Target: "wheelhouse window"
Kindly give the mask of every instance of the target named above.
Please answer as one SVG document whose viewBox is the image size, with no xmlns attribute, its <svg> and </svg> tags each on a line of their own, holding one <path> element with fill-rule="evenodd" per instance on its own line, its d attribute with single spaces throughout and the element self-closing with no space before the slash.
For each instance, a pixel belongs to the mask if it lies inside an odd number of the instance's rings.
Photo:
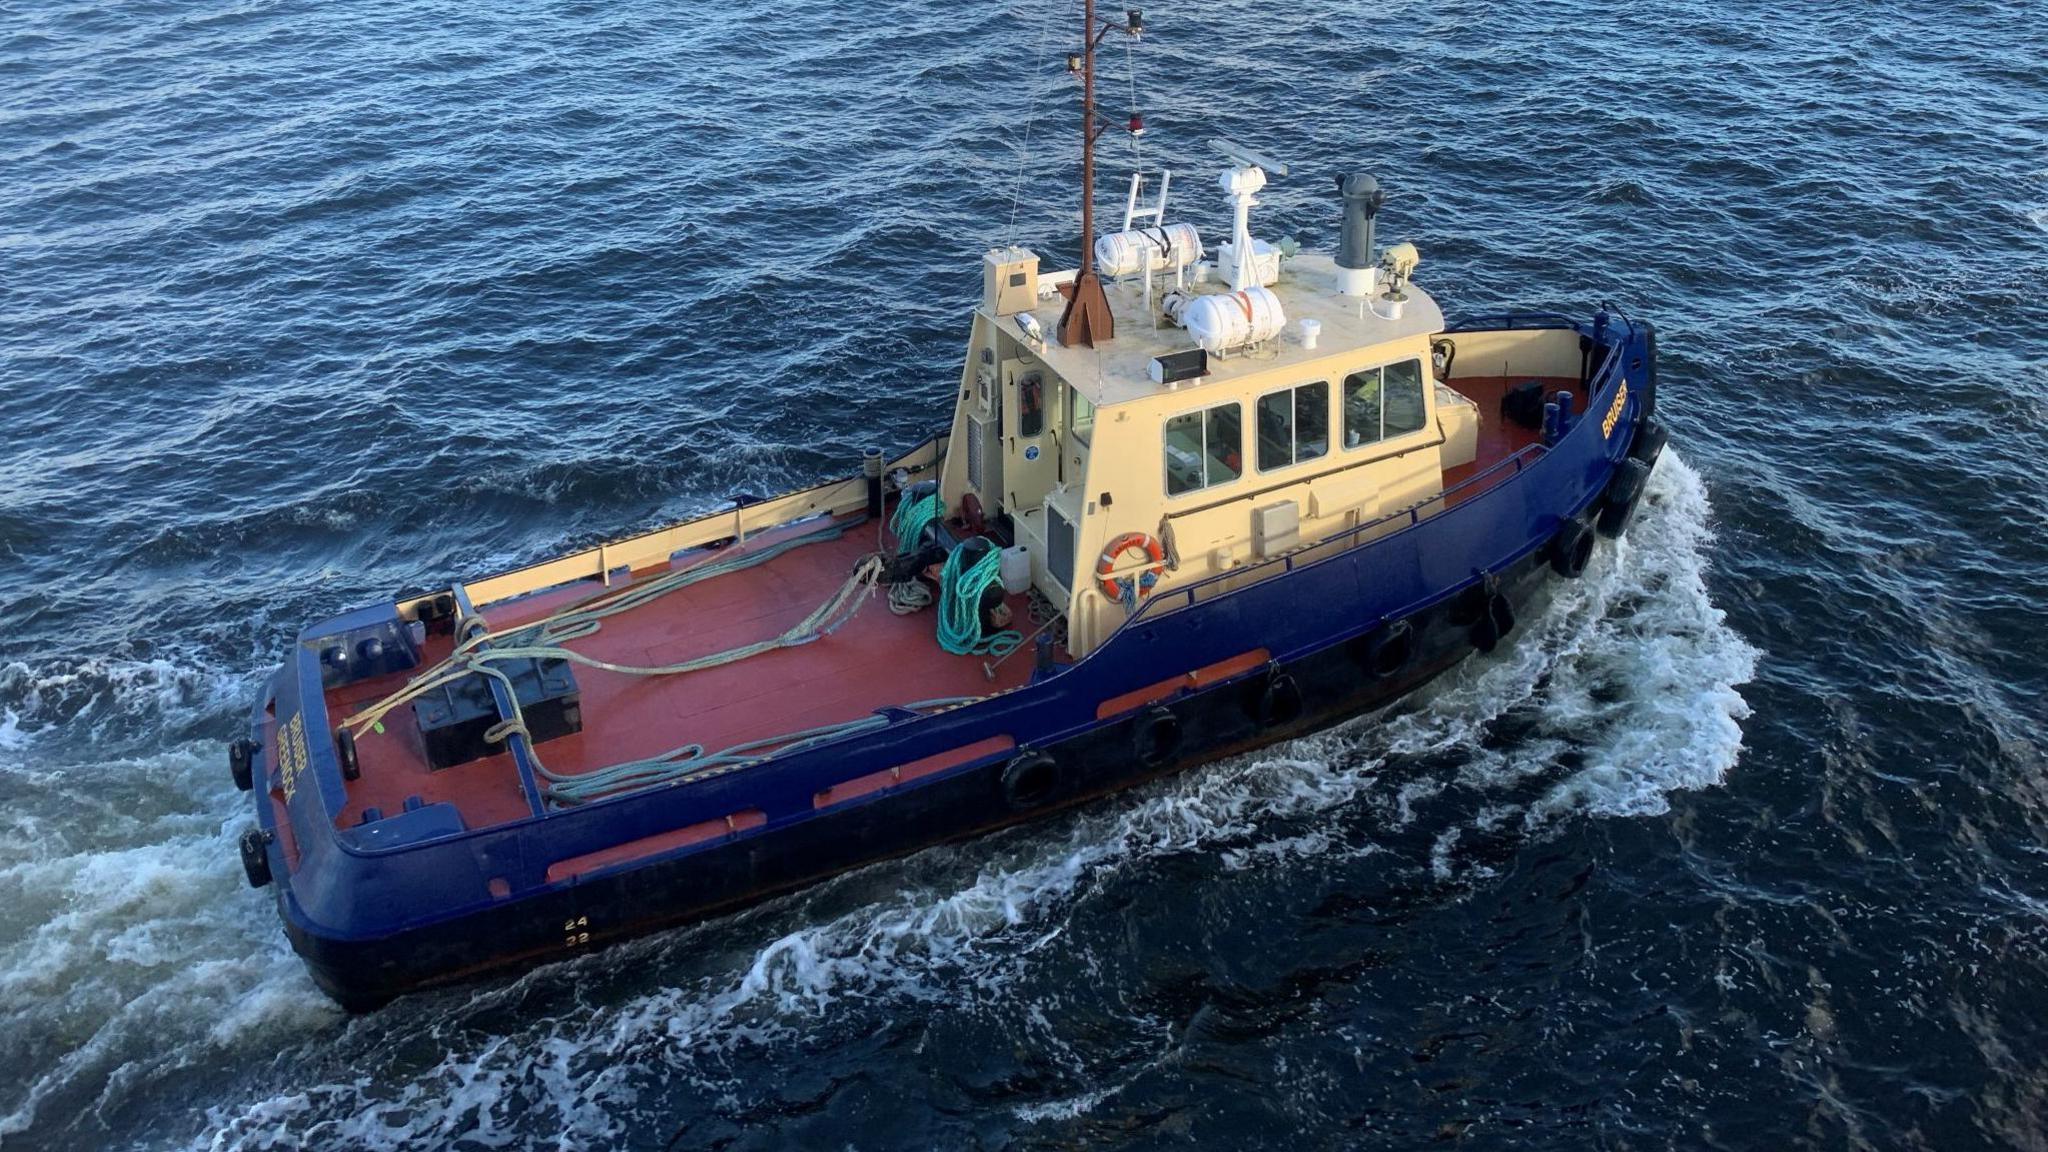
<svg viewBox="0 0 2048 1152">
<path fill-rule="evenodd" d="M 1425 425 L 1426 409 L 1423 391 L 1424 377 L 1421 360 L 1408 360 L 1351 374 L 1344 380 L 1344 441 L 1347 448 L 1354 448 L 1418 431 Z"/>
<path fill-rule="evenodd" d="M 1233 402 L 1169 418 L 1165 425 L 1164 440 L 1167 495 L 1175 496 L 1236 480 L 1242 471 L 1241 406 Z"/>
<path fill-rule="evenodd" d="M 1086 446 L 1091 442 L 1095 418 L 1095 405 L 1077 390 L 1070 388 L 1067 413 L 1070 433 L 1079 444 Z"/>
<path fill-rule="evenodd" d="M 1257 405 L 1258 468 L 1263 472 L 1319 458 L 1328 452 L 1329 410 L 1329 385 L 1326 380 L 1263 395 Z"/>
</svg>

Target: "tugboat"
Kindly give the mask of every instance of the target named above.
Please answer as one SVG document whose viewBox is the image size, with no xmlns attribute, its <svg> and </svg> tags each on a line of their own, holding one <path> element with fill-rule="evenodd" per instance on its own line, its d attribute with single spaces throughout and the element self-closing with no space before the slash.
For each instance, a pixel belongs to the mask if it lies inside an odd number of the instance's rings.
<svg viewBox="0 0 2048 1152">
<path fill-rule="evenodd" d="M 1121 231 L 1094 234 L 1095 47 L 1106 33 L 1142 34 L 1141 13 L 1098 20 L 1091 0 L 1084 9 L 1082 234 L 1077 268 L 1052 273 L 1022 247 L 987 252 L 949 431 L 892 458 L 869 448 L 854 474 L 522 568 L 360 607 L 302 630 L 228 754 L 233 779 L 255 802 L 239 851 L 251 884 L 273 887 L 286 933 L 323 989 L 352 1011 L 502 966 L 542 961 L 743 905 L 846 869 L 1059 810 L 1155 776 L 1295 737 L 1392 702 L 1467 657 L 1510 640 L 1539 586 L 1581 576 L 1601 538 L 1625 531 L 1661 448 L 1653 328 L 1622 315 L 1502 315 L 1449 324 L 1415 279 L 1415 247 L 1375 242 L 1382 191 L 1363 173 L 1335 179 L 1340 240 L 1324 255 L 1253 235 L 1256 194 L 1287 165 L 1219 141 L 1231 234 L 1210 252 L 1194 223 L 1167 219 L 1170 173 L 1134 174 Z"/>
</svg>

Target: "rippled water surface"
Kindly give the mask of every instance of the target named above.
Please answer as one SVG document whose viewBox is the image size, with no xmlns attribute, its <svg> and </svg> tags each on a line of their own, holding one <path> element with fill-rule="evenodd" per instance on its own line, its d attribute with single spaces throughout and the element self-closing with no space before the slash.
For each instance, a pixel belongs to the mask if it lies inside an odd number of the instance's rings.
<svg viewBox="0 0 2048 1152">
<path fill-rule="evenodd" d="M 350 1020 L 314 991 L 232 849 L 248 811 L 221 763 L 240 711 L 299 623 L 401 587 L 505 565 L 848 468 L 862 443 L 910 443 L 943 418 L 985 247 L 1013 239 L 1059 255 L 1077 226 L 1065 0 L 1003 4 L 287 3 L 0 1 L 0 1143 L 10 1148 L 961 1147 L 2048 1147 L 2048 763 L 2041 746 L 2048 625 L 2048 306 L 2048 24 L 2033 4 L 1393 3 L 1321 10 L 1257 0 L 1160 6 L 1135 57 L 1150 159 L 1182 170 L 1181 209 L 1213 235 L 1226 228 L 1204 140 L 1223 133 L 1293 161 L 1258 218 L 1313 245 L 1333 240 L 1332 172 L 1369 167 L 1394 194 L 1382 228 L 1422 248 L 1422 279 L 1453 312 L 1616 303 L 1659 322 L 1673 439 L 1636 532 L 1496 653 L 1386 714 L 1020 830 L 869 869 L 728 919 Z M 1132 86 L 1115 40 L 1105 87 L 1120 116 Z"/>
</svg>

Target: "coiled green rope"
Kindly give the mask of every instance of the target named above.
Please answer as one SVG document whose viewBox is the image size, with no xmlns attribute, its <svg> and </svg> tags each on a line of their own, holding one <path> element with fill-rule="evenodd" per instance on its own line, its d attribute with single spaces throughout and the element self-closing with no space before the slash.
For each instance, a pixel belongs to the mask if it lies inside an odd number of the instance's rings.
<svg viewBox="0 0 2048 1152">
<path fill-rule="evenodd" d="M 892 517 L 891 529 L 897 540 L 896 553 L 900 556 L 915 550 L 925 528 L 941 515 L 942 505 L 938 492 L 933 492 L 921 499 L 901 501 Z"/>
<path fill-rule="evenodd" d="M 970 565 L 963 561 L 965 547 L 950 552 L 941 571 L 939 615 L 937 635 L 942 648 L 954 655 L 1006 655 L 1022 642 L 1021 633 L 1007 629 L 984 638 L 980 605 L 985 591 L 1000 580 L 1000 552 L 991 550 Z"/>
</svg>

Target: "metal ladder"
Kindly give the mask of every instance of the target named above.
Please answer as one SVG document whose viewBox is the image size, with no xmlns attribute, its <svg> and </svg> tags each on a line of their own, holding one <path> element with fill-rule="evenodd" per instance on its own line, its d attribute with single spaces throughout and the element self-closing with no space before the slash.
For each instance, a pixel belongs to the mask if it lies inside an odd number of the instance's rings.
<svg viewBox="0 0 2048 1152">
<path fill-rule="evenodd" d="M 1170 170 L 1161 169 L 1157 198 L 1150 207 L 1140 207 L 1140 199 L 1144 191 L 1145 175 L 1142 171 L 1133 171 L 1127 201 L 1124 230 L 1129 233 L 1140 219 L 1149 219 L 1154 227 L 1160 230 L 1160 244 L 1165 244 L 1164 226 L 1171 175 Z M 1143 277 L 1143 295 L 1145 312 L 1150 315 L 1155 331 L 1159 327 L 1160 317 L 1153 305 L 1153 276 L 1148 259 Z M 1176 263 L 1174 281 L 1176 288 L 1184 287 L 1185 271 Z"/>
<path fill-rule="evenodd" d="M 1171 176 L 1170 170 L 1161 169 L 1157 199 L 1152 206 L 1140 208 L 1140 199 L 1144 189 L 1145 173 L 1135 170 L 1132 174 L 1123 229 L 1130 232 L 1138 220 L 1149 218 L 1155 226 L 1163 228 Z"/>
</svg>

